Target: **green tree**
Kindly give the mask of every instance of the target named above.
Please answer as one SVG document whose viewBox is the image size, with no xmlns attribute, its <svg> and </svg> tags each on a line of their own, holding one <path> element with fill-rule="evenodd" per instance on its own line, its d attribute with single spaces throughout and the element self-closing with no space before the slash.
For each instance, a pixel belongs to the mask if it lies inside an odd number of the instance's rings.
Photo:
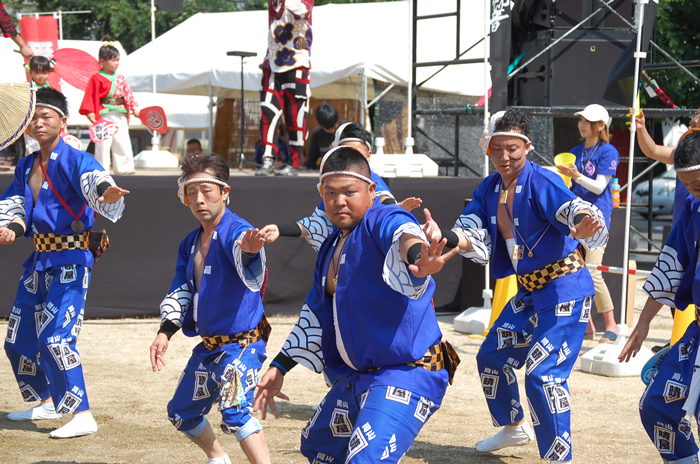
<svg viewBox="0 0 700 464">
<path fill-rule="evenodd" d="M 65 39 L 82 40 L 99 40 L 104 34 L 110 34 L 121 43 L 125 50 L 130 53 L 149 42 L 151 37 L 150 12 L 150 0 L 7 0 L 3 3 L 12 12 L 30 13 L 37 11 L 45 12 L 56 11 L 69 11 L 92 10 L 89 14 L 63 15 L 63 35 Z M 160 35 L 195 14 L 201 12 L 213 12 L 267 9 L 267 1 L 253 0 L 185 0 L 182 14 L 162 12 L 156 13 L 156 36 Z M 314 4 L 318 6 L 330 3 L 354 3 L 375 2 L 379 0 L 317 0 Z"/>
<path fill-rule="evenodd" d="M 660 0 L 657 14 L 656 43 L 678 61 L 700 60 L 700 2 L 696 0 Z M 656 79 L 659 85 L 667 94 L 676 105 L 688 108 L 700 108 L 700 87 L 695 80 L 679 69 L 657 71 L 649 71 L 650 77 Z M 650 100 L 648 106 L 665 107 L 661 101 L 657 99 Z M 657 51 L 656 56 L 656 62 L 664 62 L 669 61 Z M 700 75 L 697 68 L 689 68 L 696 76 Z"/>
</svg>

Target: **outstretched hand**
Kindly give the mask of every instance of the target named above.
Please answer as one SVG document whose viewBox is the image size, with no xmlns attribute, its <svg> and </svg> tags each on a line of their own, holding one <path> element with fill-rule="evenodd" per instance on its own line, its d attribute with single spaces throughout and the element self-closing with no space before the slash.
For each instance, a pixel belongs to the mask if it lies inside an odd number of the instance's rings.
<svg viewBox="0 0 700 464">
<path fill-rule="evenodd" d="M 125 195 L 130 193 L 130 191 L 121 188 L 117 186 L 110 186 L 98 199 L 98 201 L 108 204 L 115 203 L 121 199 Z"/>
<path fill-rule="evenodd" d="M 429 247 L 427 242 L 423 242 L 421 248 L 421 257 L 413 264 L 409 265 L 409 269 L 415 277 L 420 278 L 434 274 L 440 271 L 446 262 L 458 253 L 459 248 L 455 247 L 443 255 L 442 252 L 447 242 L 447 238 L 439 241 L 436 235 L 431 241 Z"/>
<path fill-rule="evenodd" d="M 584 239 L 593 237 L 599 230 L 603 228 L 603 225 L 599 223 L 597 219 L 592 216 L 586 216 L 579 224 L 575 226 L 570 229 L 572 237 L 577 239 L 582 238 Z"/>
<path fill-rule="evenodd" d="M 422 199 L 415 197 L 409 197 L 397 203 L 398 205 L 399 206 L 409 212 L 418 207 L 422 205 Z"/>
<path fill-rule="evenodd" d="M 261 416 L 262 420 L 266 419 L 268 406 L 274 417 L 280 417 L 275 405 L 275 397 L 289 401 L 289 397 L 281 392 L 284 381 L 284 377 L 279 369 L 275 367 L 270 367 L 257 385 L 258 389 L 254 402 L 254 412 L 261 411 Z"/>
<path fill-rule="evenodd" d="M 5 227 L 0 227 L 0 245 L 10 245 L 15 242 L 16 236 L 16 235 L 14 231 Z"/>
<path fill-rule="evenodd" d="M 241 249 L 245 253 L 251 254 L 256 254 L 260 252 L 265 242 L 265 237 L 263 233 L 257 228 L 253 229 L 249 228 L 246 232 L 242 239 L 238 240 L 237 242 Z"/>
<path fill-rule="evenodd" d="M 264 236 L 266 241 L 271 243 L 275 241 L 279 238 L 280 234 L 278 226 L 275 224 L 269 224 L 260 229 L 260 231 Z"/>
<path fill-rule="evenodd" d="M 422 229 L 426 236 L 429 241 L 433 239 L 433 237 L 441 237 L 441 231 L 438 224 L 434 220 L 430 212 L 427 208 L 423 209 L 426 220 L 425 224 L 423 224 Z"/>
</svg>

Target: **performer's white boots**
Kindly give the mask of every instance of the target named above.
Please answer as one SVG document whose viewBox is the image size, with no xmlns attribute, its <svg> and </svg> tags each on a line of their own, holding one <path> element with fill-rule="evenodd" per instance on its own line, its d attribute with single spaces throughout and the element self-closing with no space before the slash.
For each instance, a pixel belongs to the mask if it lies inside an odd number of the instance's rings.
<svg viewBox="0 0 700 464">
<path fill-rule="evenodd" d="M 57 413 L 52 402 L 45 403 L 41 403 L 37 406 L 28 410 L 8 414 L 6 419 L 13 421 L 26 421 L 39 420 L 58 419 L 62 417 L 62 415 Z"/>
<path fill-rule="evenodd" d="M 51 432 L 49 435 L 52 438 L 72 438 L 96 433 L 98 429 L 97 425 L 90 411 L 82 413 L 74 414 L 72 420 L 60 428 Z"/>
<path fill-rule="evenodd" d="M 231 462 L 229 457 L 227 454 L 222 457 L 216 458 L 211 458 L 205 463 L 208 464 L 231 464 Z"/>
<path fill-rule="evenodd" d="M 501 449 L 507 447 L 523 445 L 530 443 L 534 440 L 534 433 L 528 422 L 524 422 L 520 425 L 514 426 L 506 426 L 494 436 L 478 442 L 475 447 L 476 451 L 481 452 L 489 452 Z"/>
</svg>

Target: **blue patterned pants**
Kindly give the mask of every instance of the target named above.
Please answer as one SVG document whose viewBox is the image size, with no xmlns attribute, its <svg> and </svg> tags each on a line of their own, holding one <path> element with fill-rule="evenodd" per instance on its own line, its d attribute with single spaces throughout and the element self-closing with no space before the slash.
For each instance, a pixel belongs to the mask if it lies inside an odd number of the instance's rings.
<svg viewBox="0 0 700 464">
<path fill-rule="evenodd" d="M 505 426 L 524 418 L 514 370 L 525 367 L 525 386 L 541 458 L 551 460 L 570 460 L 572 444 L 570 424 L 570 396 L 567 380 L 578 356 L 590 315 L 592 297 L 582 298 L 539 310 L 534 305 L 528 293 L 523 299 L 516 301 L 514 297 L 505 307 L 486 337 L 477 356 L 477 363 L 485 396 L 495 427 Z"/>
<path fill-rule="evenodd" d="M 25 272 L 22 276 L 8 322 L 8 330 L 4 347 L 12 367 L 22 395 L 25 401 L 37 401 L 51 397 L 58 413 L 70 413 L 88 410 L 89 406 L 80 357 L 76 344 L 82 325 L 86 296 L 91 274 L 90 269 L 83 266 L 67 265 L 54 267 L 43 271 Z"/>
</svg>

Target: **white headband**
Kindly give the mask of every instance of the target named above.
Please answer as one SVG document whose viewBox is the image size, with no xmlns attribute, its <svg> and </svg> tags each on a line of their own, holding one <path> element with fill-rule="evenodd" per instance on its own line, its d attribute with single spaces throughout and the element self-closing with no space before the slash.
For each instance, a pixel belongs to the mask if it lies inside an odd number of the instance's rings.
<svg viewBox="0 0 700 464">
<path fill-rule="evenodd" d="M 326 173 L 323 173 L 324 168 L 326 162 L 331 155 L 335 152 L 342 148 L 349 148 L 347 147 L 339 147 L 334 147 L 327 151 L 322 160 L 320 164 L 319 171 L 320 175 L 319 180 L 317 187 L 320 194 L 321 192 L 322 181 L 327 177 L 335 175 L 354 177 L 370 184 L 373 182 L 371 179 L 358 173 L 349 171 L 334 171 Z"/>
<path fill-rule="evenodd" d="M 505 111 L 499 111 L 492 116 L 488 133 L 484 138 L 484 142 L 483 151 L 484 155 L 487 155 L 490 144 L 492 137 L 497 136 L 508 136 L 520 138 L 527 143 L 532 143 L 530 139 L 523 134 L 516 132 L 497 132 L 495 131 L 497 123 L 505 114 Z M 530 147 L 534 150 L 534 144 Z"/>
<path fill-rule="evenodd" d="M 324 156 L 323 157 L 321 162 L 319 166 L 319 173 L 323 174 L 323 170 L 326 162 L 330 155 L 341 148 L 336 146 L 328 150 Z"/>
<path fill-rule="evenodd" d="M 330 171 L 332 172 L 325 173 L 321 175 L 319 181 L 319 186 L 325 178 L 332 176 L 354 177 L 367 183 L 370 184 L 373 182 L 370 178 L 355 172 L 349 171 Z"/>
<path fill-rule="evenodd" d="M 346 142 L 354 142 L 354 141 L 363 143 L 371 152 L 371 144 L 366 141 L 359 138 L 348 137 L 344 138 L 340 138 L 343 132 L 347 126 L 351 124 L 349 122 L 342 125 L 336 130 L 335 135 L 334 141 L 332 143 L 332 147 L 337 147 Z"/>
<path fill-rule="evenodd" d="M 678 168 L 674 166 L 676 172 L 686 172 L 691 171 L 700 170 L 700 164 L 692 166 L 690 166 L 682 168 Z"/>
<path fill-rule="evenodd" d="M 526 136 L 523 134 L 515 132 L 495 132 L 491 135 L 494 136 L 508 136 L 515 137 L 523 139 L 526 143 L 531 143 L 530 139 Z"/>
<path fill-rule="evenodd" d="M 184 205 L 189 206 L 185 196 L 185 186 L 195 183 L 213 183 L 218 185 L 222 187 L 226 187 L 229 185 L 227 183 L 217 178 L 212 177 L 200 178 L 196 178 L 185 180 L 182 177 L 178 179 L 178 196 L 180 200 Z M 227 198 L 227 205 L 229 202 L 231 198 Z"/>
<path fill-rule="evenodd" d="M 341 145 L 347 142 L 358 142 L 362 143 L 366 146 L 368 150 L 371 150 L 371 144 L 370 144 L 366 141 L 359 138 L 355 138 L 347 137 L 349 138 L 344 138 L 338 141 L 333 141 L 334 146 L 343 146 Z"/>
<path fill-rule="evenodd" d="M 53 105 L 47 104 L 48 103 L 37 102 L 36 105 L 38 107 L 46 107 L 55 110 L 61 117 L 65 117 L 66 116 L 62 110 L 61 110 L 57 107 Z"/>
</svg>

